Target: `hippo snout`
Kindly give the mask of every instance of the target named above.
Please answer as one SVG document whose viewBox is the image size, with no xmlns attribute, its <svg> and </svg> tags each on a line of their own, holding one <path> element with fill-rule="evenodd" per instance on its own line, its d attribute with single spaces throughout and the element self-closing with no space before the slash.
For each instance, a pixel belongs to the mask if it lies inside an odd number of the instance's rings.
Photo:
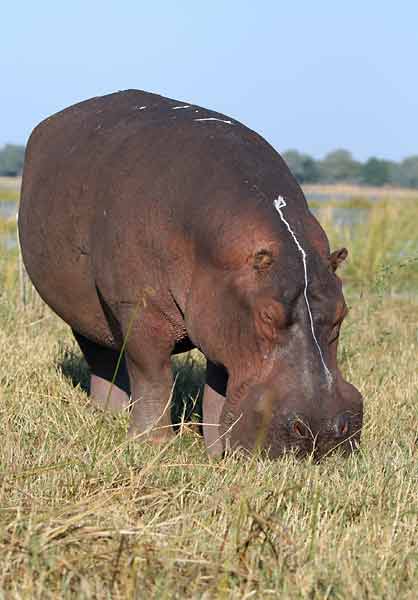
<svg viewBox="0 0 418 600">
<path fill-rule="evenodd" d="M 313 426 L 309 423 L 309 419 L 300 415 L 292 413 L 284 418 L 290 433 L 297 439 L 301 439 L 310 438 L 314 440 L 325 433 L 336 440 L 344 439 L 356 434 L 356 429 L 359 425 L 358 420 L 358 415 L 346 411 L 337 415 L 328 421 L 325 426 L 320 427 L 316 435 L 313 430 Z"/>
<path fill-rule="evenodd" d="M 317 460 L 329 455 L 333 450 L 338 450 L 347 455 L 354 451 L 359 445 L 363 416 L 362 398 L 360 394 L 350 398 L 337 396 L 333 400 L 314 403 L 286 398 L 286 407 L 275 389 L 257 394 L 257 399 L 248 399 L 241 407 L 241 415 L 232 429 L 230 437 L 231 447 L 240 447 L 251 451 L 257 448 L 263 448 L 271 458 L 275 458 L 287 452 L 293 452 L 299 457 L 312 455 Z M 293 408 L 299 404 L 304 410 Z"/>
<path fill-rule="evenodd" d="M 362 421 L 362 415 L 358 412 L 355 413 L 346 411 L 339 414 L 329 421 L 329 431 L 334 439 L 339 440 L 353 437 L 357 437 L 360 433 Z"/>
<path fill-rule="evenodd" d="M 318 436 L 318 441 L 315 450 L 315 457 L 318 459 L 323 458 L 335 450 L 340 450 L 344 455 L 348 455 L 358 448 L 360 441 L 363 418 L 363 413 L 362 406 L 358 406 L 356 410 L 347 411 L 343 411 L 327 421 L 323 426 Z"/>
</svg>

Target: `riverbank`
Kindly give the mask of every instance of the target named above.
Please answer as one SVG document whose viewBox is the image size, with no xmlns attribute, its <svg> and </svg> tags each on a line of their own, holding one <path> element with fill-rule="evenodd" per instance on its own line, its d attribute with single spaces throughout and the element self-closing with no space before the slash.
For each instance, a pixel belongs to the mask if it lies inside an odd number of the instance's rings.
<svg viewBox="0 0 418 600">
<path fill-rule="evenodd" d="M 418 189 L 403 188 L 387 186 L 381 187 L 377 187 L 347 184 L 321 184 L 308 184 L 302 185 L 302 189 L 307 197 L 323 196 L 324 199 L 333 200 L 339 199 L 343 200 L 359 198 L 364 198 L 380 200 L 418 199 Z"/>
</svg>

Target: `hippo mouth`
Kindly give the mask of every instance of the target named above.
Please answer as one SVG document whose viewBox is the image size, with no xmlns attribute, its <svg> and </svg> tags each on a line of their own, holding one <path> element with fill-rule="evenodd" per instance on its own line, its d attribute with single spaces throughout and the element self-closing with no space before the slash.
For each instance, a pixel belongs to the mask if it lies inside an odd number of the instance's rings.
<svg viewBox="0 0 418 600">
<path fill-rule="evenodd" d="M 334 454 L 338 454 L 346 459 L 351 455 L 359 450 L 361 434 L 361 428 L 358 431 L 341 440 L 336 440 L 331 436 L 324 434 L 313 438 L 307 437 L 299 440 L 289 439 L 289 436 L 283 436 L 278 440 L 275 435 L 275 441 L 270 444 L 266 444 L 258 447 L 264 455 L 273 460 L 284 456 L 290 454 L 294 456 L 299 460 L 311 458 L 315 464 L 320 462 Z M 248 456 L 252 454 L 257 448 L 257 446 L 250 448 L 240 442 L 231 443 L 227 437 L 221 457 L 225 457 L 232 451 L 237 451 Z"/>
<path fill-rule="evenodd" d="M 265 413 L 250 411 L 240 414 L 238 419 L 226 411 L 222 413 L 219 442 L 223 445 L 217 447 L 222 449 L 218 454 L 226 454 L 230 451 L 240 450 L 244 453 L 250 453 L 260 450 L 273 460 L 290 452 L 299 459 L 311 457 L 314 462 L 318 462 L 335 453 L 347 457 L 359 449 L 362 427 L 363 415 L 361 410 L 355 411 L 345 410 L 330 418 L 326 418 L 315 424 L 304 415 L 292 413 L 286 416 L 270 413 L 267 420 Z"/>
<path fill-rule="evenodd" d="M 274 459 L 278 458 L 289 453 L 294 455 L 297 459 L 303 459 L 311 457 L 314 462 L 318 463 L 333 454 L 338 454 L 346 458 L 358 450 L 360 444 L 361 432 L 361 418 L 356 418 L 351 420 L 350 429 L 343 434 L 336 436 L 335 431 L 326 429 L 319 431 L 316 435 L 311 431 L 304 431 L 301 426 L 299 430 L 298 437 L 286 430 L 281 432 L 276 430 L 272 436 L 267 436 L 263 448 L 269 458 Z"/>
</svg>

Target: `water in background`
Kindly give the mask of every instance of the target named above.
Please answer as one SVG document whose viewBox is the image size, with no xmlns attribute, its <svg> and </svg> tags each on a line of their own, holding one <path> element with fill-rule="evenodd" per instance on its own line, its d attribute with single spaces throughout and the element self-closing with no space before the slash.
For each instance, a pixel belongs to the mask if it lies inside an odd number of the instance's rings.
<svg viewBox="0 0 418 600">
<path fill-rule="evenodd" d="M 368 208 L 355 208 L 343 207 L 341 208 L 335 207 L 332 208 L 331 217 L 333 223 L 339 226 L 346 226 L 353 227 L 361 223 L 367 218 Z M 311 212 L 320 220 L 321 208 L 310 208 Z"/>
<path fill-rule="evenodd" d="M 369 208 L 363 207 L 357 207 L 343 206 L 339 207 L 334 205 L 330 213 L 331 219 L 335 225 L 353 227 L 364 221 L 367 217 Z M 322 209 L 317 206 L 318 202 L 324 203 L 324 208 L 327 208 L 327 203 L 331 200 L 334 202 L 351 200 L 352 195 L 345 193 L 333 193 L 331 197 L 329 193 L 313 192 L 305 194 L 308 204 L 315 202 L 316 206 L 314 207 L 310 206 L 311 212 L 319 219 Z M 368 194 L 367 199 L 368 202 L 376 202 L 380 199 L 376 196 Z"/>
<path fill-rule="evenodd" d="M 323 202 L 325 203 L 331 200 L 340 201 L 345 201 L 349 200 L 353 198 L 353 194 L 345 192 L 334 192 L 331 194 L 328 192 L 314 192 L 304 193 L 308 202 L 310 201 Z M 380 198 L 377 194 L 371 194 L 369 191 L 367 194 L 367 202 L 378 202 Z"/>
<path fill-rule="evenodd" d="M 12 221 L 16 218 L 18 207 L 17 203 L 13 201 L 5 201 L 0 199 L 0 219 L 8 221 Z M 0 229 L 0 237 L 1 247 L 7 250 L 14 249 L 17 245 L 17 237 L 15 232 L 9 231 L 4 231 L 3 233 Z"/>
<path fill-rule="evenodd" d="M 0 218 L 4 218 L 7 219 L 12 218 L 17 214 L 18 206 L 16 202 L 12 201 L 2 200 L 0 198 Z"/>
</svg>

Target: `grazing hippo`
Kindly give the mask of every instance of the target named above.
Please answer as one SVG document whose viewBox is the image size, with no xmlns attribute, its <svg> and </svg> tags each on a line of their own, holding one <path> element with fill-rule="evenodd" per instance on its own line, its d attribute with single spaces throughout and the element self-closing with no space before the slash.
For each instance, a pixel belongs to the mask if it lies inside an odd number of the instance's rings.
<svg viewBox="0 0 418 600">
<path fill-rule="evenodd" d="M 213 455 L 230 448 L 266 448 L 273 458 L 290 448 L 303 455 L 315 451 L 321 456 L 337 445 L 349 452 L 359 439 L 362 422 L 362 398 L 357 389 L 343 379 L 337 365 L 338 335 L 347 310 L 336 269 L 347 253 L 345 249 L 330 253 L 327 237 L 308 207 L 302 191 L 280 156 L 262 137 L 233 119 L 209 110 L 140 91 L 129 90 L 81 102 L 43 121 L 33 132 L 27 147 L 19 220 L 19 232 L 24 262 L 36 289 L 48 305 L 70 325 L 92 371 L 92 394 L 97 402 L 105 405 L 120 351 L 125 350 L 127 373 L 122 365 L 109 401 L 113 408 L 128 406 L 128 393 L 131 389 L 130 436 L 146 433 L 154 441 L 166 441 L 172 434 L 168 405 L 172 387 L 171 354 L 197 347 L 206 355 L 208 367 L 203 406 L 205 442 Z"/>
</svg>

